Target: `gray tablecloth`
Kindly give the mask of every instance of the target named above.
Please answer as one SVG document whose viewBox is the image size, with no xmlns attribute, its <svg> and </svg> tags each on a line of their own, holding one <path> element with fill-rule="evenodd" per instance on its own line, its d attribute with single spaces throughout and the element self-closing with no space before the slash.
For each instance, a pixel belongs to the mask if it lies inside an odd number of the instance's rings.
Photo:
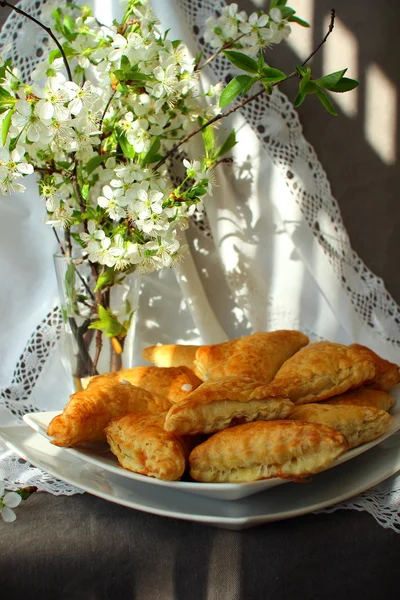
<svg viewBox="0 0 400 600">
<path fill-rule="evenodd" d="M 86 494 L 69 497 L 56 497 L 38 492 L 18 508 L 18 519 L 12 524 L 0 524 L 0 596 L 6 600 L 22 599 L 95 600 L 377 600 L 398 597 L 400 554 L 400 535 L 378 525 L 370 515 L 353 511 L 339 511 L 333 514 L 310 515 L 239 532 L 225 531 L 208 526 L 145 514 L 110 503 Z"/>
</svg>

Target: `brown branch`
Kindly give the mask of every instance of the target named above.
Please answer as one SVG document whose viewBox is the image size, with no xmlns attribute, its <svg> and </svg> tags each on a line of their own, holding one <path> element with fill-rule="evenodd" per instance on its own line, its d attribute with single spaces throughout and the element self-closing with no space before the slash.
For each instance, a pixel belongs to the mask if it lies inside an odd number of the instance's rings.
<svg viewBox="0 0 400 600">
<path fill-rule="evenodd" d="M 117 91 L 116 88 L 113 93 L 110 97 L 103 112 L 100 122 L 99 127 L 100 130 L 102 128 L 103 122 L 109 107 Z"/>
<path fill-rule="evenodd" d="M 241 34 L 241 35 L 236 38 L 236 39 L 226 43 L 218 50 L 207 59 L 202 65 L 195 68 L 195 71 L 200 71 L 222 52 L 227 49 L 231 47 L 247 34 Z"/>
<path fill-rule="evenodd" d="M 96 351 L 92 366 L 93 372 L 90 374 L 93 376 L 97 370 L 97 367 L 102 347 L 102 332 L 101 330 L 97 330 L 96 335 Z"/>
<path fill-rule="evenodd" d="M 224 118 L 229 116 L 257 98 L 265 92 L 264 88 L 258 92 L 226 111 L 218 114 L 200 127 L 185 136 L 169 150 L 163 158 L 153 167 L 153 171 L 158 170 L 166 161 L 180 146 L 205 129 L 209 126 Z M 335 17 L 335 10 L 332 8 L 331 15 L 331 19 L 327 33 L 322 41 L 310 55 L 302 64 L 303 67 L 314 55 L 326 41 L 330 34 L 333 30 Z M 296 76 L 296 72 L 294 71 L 282 80 L 271 84 L 271 88 L 286 81 Z"/>
<path fill-rule="evenodd" d="M 329 36 L 332 32 L 334 27 L 334 23 L 336 14 L 335 13 L 335 9 L 331 9 L 331 15 L 330 22 L 327 33 L 321 42 L 302 64 L 301 66 L 305 66 L 318 51 L 327 40 Z"/>
<path fill-rule="evenodd" d="M 69 80 L 72 81 L 72 75 L 67 58 L 61 44 L 57 39 L 50 28 L 46 26 L 34 17 L 17 7 L 4 0 L 0 0 L 0 7 L 8 7 L 14 11 L 20 14 L 26 18 L 30 20 L 42 28 L 51 38 L 55 43 L 61 53 L 68 76 Z"/>
</svg>

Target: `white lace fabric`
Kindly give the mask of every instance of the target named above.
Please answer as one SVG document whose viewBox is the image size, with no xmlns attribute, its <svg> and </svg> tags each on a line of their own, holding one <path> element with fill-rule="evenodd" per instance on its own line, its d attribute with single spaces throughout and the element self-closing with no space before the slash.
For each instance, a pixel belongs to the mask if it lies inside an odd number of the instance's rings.
<svg viewBox="0 0 400 600">
<path fill-rule="evenodd" d="M 168 273 L 147 279 L 143 292 L 145 308 L 140 313 L 141 345 L 160 342 L 212 343 L 252 331 L 282 328 L 300 328 L 313 340 L 326 338 L 345 343 L 356 341 L 368 345 L 387 359 L 396 362 L 400 340 L 400 308 L 386 290 L 383 282 L 372 273 L 353 250 L 325 173 L 313 149 L 304 138 L 298 116 L 289 100 L 276 89 L 271 96 L 261 96 L 221 126 L 229 131 L 228 124 L 237 128 L 239 143 L 233 150 L 234 167 L 219 167 L 217 193 L 207 207 L 208 215 L 194 221 L 187 235 L 191 253 L 188 264 L 176 271 L 176 280 Z M 0 422 L 13 422 L 27 412 L 56 409 L 64 405 L 51 400 L 53 392 L 65 382 L 57 368 L 60 316 L 56 303 L 56 288 L 43 290 L 43 301 L 37 311 L 36 327 L 26 328 L 25 342 L 20 341 L 14 352 L 20 358 L 0 382 Z M 206 18 L 222 8 L 223 0 L 152 0 L 165 28 L 171 27 L 171 37 L 183 39 L 195 54 L 199 48 L 209 55 L 201 36 Z M 44 32 L 12 12 L 0 35 L 0 46 L 12 41 L 14 62 L 25 74 L 30 72 L 51 43 Z M 400 477 L 393 478 L 351 500 L 328 508 L 329 512 L 342 508 L 369 511 L 381 525 L 400 532 Z M 0 457 L 11 487 L 30 484 L 53 494 L 72 494 L 81 491 L 51 477 L 4 450 Z M 204 72 L 204 81 L 226 81 L 235 73 L 231 64 L 221 55 Z M 179 324 L 169 313 L 156 328 L 151 307 L 156 308 L 163 294 L 168 294 L 179 309 Z M 22 0 L 20 7 L 39 18 L 46 0 Z M 220 282 L 221 292 L 215 295 L 215 280 Z M 195 142 L 187 152 L 196 155 Z"/>
</svg>

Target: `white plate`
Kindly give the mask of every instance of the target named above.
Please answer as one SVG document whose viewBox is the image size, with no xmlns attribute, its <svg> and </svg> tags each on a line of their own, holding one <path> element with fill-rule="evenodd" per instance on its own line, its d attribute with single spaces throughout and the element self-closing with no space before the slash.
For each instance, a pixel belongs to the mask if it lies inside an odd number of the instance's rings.
<svg viewBox="0 0 400 600">
<path fill-rule="evenodd" d="M 86 444 L 76 448 L 69 448 L 65 450 L 94 465 L 126 478 L 156 486 L 188 492 L 222 500 L 237 500 L 270 489 L 288 482 L 278 478 L 240 484 L 220 483 L 200 483 L 189 481 L 169 482 L 151 478 L 131 472 L 119 466 L 117 459 L 109 450 L 107 444 Z M 387 438 L 400 429 L 400 386 L 391 394 L 398 400 L 391 411 L 394 418 L 391 427 L 381 436 L 375 440 L 346 452 L 335 461 L 330 468 L 344 463 L 367 451 Z M 59 412 L 31 413 L 24 416 L 25 422 L 36 431 L 47 438 L 46 431 L 49 423 Z"/>
<path fill-rule="evenodd" d="M 79 458 L 76 454 L 52 445 L 42 436 L 25 425 L 12 427 L 0 428 L 0 437 L 10 449 L 29 462 L 54 476 L 103 499 L 141 511 L 179 519 L 204 523 L 228 529 L 239 530 L 266 523 L 303 515 L 327 507 L 356 495 L 377 484 L 400 470 L 400 435 L 396 435 L 365 454 L 332 470 L 325 471 L 306 484 L 291 483 L 233 502 L 212 499 L 164 487 L 161 494 L 159 487 L 117 475 Z"/>
</svg>

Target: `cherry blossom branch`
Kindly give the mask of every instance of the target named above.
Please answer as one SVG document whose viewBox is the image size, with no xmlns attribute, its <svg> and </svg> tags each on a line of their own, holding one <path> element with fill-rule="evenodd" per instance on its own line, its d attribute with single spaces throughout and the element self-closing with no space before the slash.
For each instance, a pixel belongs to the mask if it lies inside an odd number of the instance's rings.
<svg viewBox="0 0 400 600">
<path fill-rule="evenodd" d="M 201 66 L 197 66 L 194 71 L 200 71 L 222 52 L 227 49 L 231 47 L 247 34 L 243 33 L 235 39 L 230 42 L 226 42 L 223 46 L 208 58 Z"/>
<path fill-rule="evenodd" d="M 69 80 L 72 81 L 72 73 L 65 53 L 62 46 L 53 33 L 51 29 L 43 24 L 38 20 L 34 17 L 30 15 L 16 6 L 11 4 L 5 0 L 0 0 L 0 7 L 8 7 L 41 27 L 51 38 L 55 43 L 61 53 L 68 76 Z"/>
<path fill-rule="evenodd" d="M 232 114 L 265 93 L 264 87 L 263 89 L 224 112 L 217 115 L 189 134 L 185 136 L 170 149 L 165 155 L 153 168 L 154 171 L 158 170 L 166 161 L 171 155 L 175 153 L 178 148 L 200 132 L 207 128 L 207 127 Z M 326 41 L 329 36 L 332 32 L 334 27 L 335 11 L 333 8 L 331 14 L 331 18 L 328 31 L 324 38 L 314 51 L 310 54 L 302 64 L 302 67 L 309 62 L 309 61 Z M 281 84 L 297 75 L 296 71 L 294 71 L 281 80 L 271 84 L 271 87 Z"/>
</svg>

